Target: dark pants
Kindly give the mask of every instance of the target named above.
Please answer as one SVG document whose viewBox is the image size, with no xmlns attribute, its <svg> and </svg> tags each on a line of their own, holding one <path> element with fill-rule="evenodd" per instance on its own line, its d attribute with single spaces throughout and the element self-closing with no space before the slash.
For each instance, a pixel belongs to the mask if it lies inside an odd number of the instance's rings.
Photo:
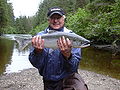
<svg viewBox="0 0 120 90">
<path fill-rule="evenodd" d="M 49 81 L 43 80 L 44 82 L 44 90 L 88 90 L 87 86 L 84 81 L 78 73 L 73 73 L 75 74 L 71 74 L 69 77 L 62 79 L 64 80 L 56 81 Z"/>
<path fill-rule="evenodd" d="M 63 80 L 57 81 L 47 81 L 43 80 L 44 84 L 44 90 L 63 90 Z"/>
</svg>

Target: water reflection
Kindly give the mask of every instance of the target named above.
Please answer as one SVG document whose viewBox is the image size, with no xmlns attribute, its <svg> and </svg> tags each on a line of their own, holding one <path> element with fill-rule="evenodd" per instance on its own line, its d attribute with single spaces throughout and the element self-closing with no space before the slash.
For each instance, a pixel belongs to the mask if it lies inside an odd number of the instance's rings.
<svg viewBox="0 0 120 90">
<path fill-rule="evenodd" d="M 22 52 L 19 52 L 17 48 L 15 47 L 17 47 L 17 43 L 15 41 L 6 39 L 0 39 L 0 63 L 1 61 L 0 66 L 0 74 L 15 72 L 19 72 L 21 70 L 25 69 L 32 68 L 32 66 L 28 60 L 28 56 L 29 52 L 28 49 Z"/>
<path fill-rule="evenodd" d="M 1 39 L 0 37 L 0 63 L 1 61 L 0 66 L 0 74 L 4 72 L 6 68 L 6 64 L 10 63 L 9 60 L 10 60 L 12 55 L 13 49 L 14 46 L 13 41 L 12 41 L 5 39 Z"/>
<path fill-rule="evenodd" d="M 103 74 L 116 78 L 120 79 L 120 69 L 119 71 L 120 67 L 120 55 L 114 56 L 112 56 L 112 53 L 106 51 L 100 50 L 93 48 L 87 48 L 83 49 L 83 60 L 81 61 L 80 68 L 85 69 L 99 73 Z"/>
<path fill-rule="evenodd" d="M 28 51 L 26 51 L 21 53 L 17 51 L 19 50 L 15 48 L 13 52 L 12 59 L 11 60 L 11 64 L 9 64 L 7 65 L 5 73 L 18 72 L 25 69 L 31 68 L 32 66 L 30 63 L 28 59 L 28 55 L 29 55 Z"/>
</svg>

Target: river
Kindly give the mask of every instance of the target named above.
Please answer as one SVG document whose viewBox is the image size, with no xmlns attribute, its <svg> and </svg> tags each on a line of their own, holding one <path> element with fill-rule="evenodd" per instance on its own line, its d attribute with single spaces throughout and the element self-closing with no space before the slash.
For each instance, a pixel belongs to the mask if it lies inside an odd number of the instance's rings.
<svg viewBox="0 0 120 90">
<path fill-rule="evenodd" d="M 120 55 L 113 56 L 112 53 L 108 52 L 109 51 L 99 50 L 92 47 L 90 47 L 82 49 L 82 59 L 80 63 L 80 67 L 79 68 L 86 70 L 87 70 L 102 74 L 115 78 L 120 79 Z M 28 59 L 29 51 L 30 51 L 29 48 L 26 48 L 24 51 L 20 52 L 19 52 L 18 48 L 18 44 L 13 40 L 6 39 L 0 38 L 0 63 L 1 61 L 0 66 L 0 74 L 6 74 L 16 72 L 20 72 L 22 70 L 30 68 L 34 68 L 33 67 L 30 63 Z M 8 35 L 8 36 L 12 38 L 13 35 Z M 20 35 L 21 37 L 23 36 L 21 35 Z M 25 36 L 27 35 L 22 35 Z"/>
</svg>

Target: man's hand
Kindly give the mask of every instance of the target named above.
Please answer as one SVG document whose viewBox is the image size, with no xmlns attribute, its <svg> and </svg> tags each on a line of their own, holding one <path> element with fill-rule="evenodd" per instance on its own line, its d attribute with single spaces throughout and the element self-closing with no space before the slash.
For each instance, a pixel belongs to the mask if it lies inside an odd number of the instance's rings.
<svg viewBox="0 0 120 90">
<path fill-rule="evenodd" d="M 71 42 L 67 37 L 66 39 L 63 35 L 62 38 L 61 36 L 57 42 L 59 48 L 64 57 L 67 59 L 71 56 L 72 43 Z"/>
<path fill-rule="evenodd" d="M 42 52 L 42 51 L 44 47 L 44 40 L 40 38 L 42 37 L 40 36 L 34 36 L 32 39 L 32 45 L 35 49 L 36 52 Z"/>
</svg>

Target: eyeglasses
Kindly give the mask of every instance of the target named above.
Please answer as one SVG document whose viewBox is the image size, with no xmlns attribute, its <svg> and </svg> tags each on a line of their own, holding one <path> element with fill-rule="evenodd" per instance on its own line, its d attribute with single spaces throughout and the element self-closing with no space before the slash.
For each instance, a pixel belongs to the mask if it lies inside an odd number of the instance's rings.
<svg viewBox="0 0 120 90">
<path fill-rule="evenodd" d="M 62 18 L 60 17 L 51 17 L 49 18 L 53 20 L 57 19 L 58 20 Z"/>
</svg>

